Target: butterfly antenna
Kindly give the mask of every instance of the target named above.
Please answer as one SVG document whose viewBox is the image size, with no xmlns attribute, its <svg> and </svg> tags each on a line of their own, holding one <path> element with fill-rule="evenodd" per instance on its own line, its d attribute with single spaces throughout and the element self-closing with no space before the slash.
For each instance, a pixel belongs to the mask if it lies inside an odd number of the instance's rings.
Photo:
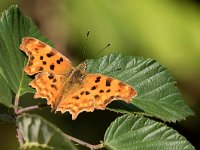
<svg viewBox="0 0 200 150">
<path fill-rule="evenodd" d="M 96 56 L 97 56 L 107 48 L 112 44 L 110 43 L 108 43 L 104 48 L 98 51 L 95 55 Z"/>
<path fill-rule="evenodd" d="M 84 46 L 85 44 L 83 54 L 83 58 L 85 61 L 86 57 L 86 54 L 87 42 L 90 32 L 90 31 L 89 29 L 86 35 L 85 42 Z"/>
</svg>

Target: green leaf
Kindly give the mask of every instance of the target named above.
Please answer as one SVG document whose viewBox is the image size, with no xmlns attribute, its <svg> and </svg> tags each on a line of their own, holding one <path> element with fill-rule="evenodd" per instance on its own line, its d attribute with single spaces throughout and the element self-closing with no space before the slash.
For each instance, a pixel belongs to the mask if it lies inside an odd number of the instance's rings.
<svg viewBox="0 0 200 150">
<path fill-rule="evenodd" d="M 0 114 L 0 122 L 6 122 L 15 123 L 15 118 L 9 114 Z"/>
<path fill-rule="evenodd" d="M 41 117 L 36 115 L 24 114 L 17 118 L 17 125 L 19 129 L 19 131 L 22 135 L 24 143 L 23 141 L 23 143 L 22 148 L 26 149 L 27 148 L 44 148 L 48 149 L 65 150 L 67 149 L 72 150 L 76 150 L 75 146 L 69 141 L 67 139 L 61 131 L 55 126 Z"/>
<path fill-rule="evenodd" d="M 12 107 L 12 95 L 9 87 L 5 80 L 5 79 L 0 69 L 0 103 L 1 103 L 8 107 Z"/>
<path fill-rule="evenodd" d="M 152 150 L 185 150 L 192 150 L 196 149 L 186 140 L 187 139 L 178 133 L 178 132 L 162 123 L 157 122 L 139 115 L 124 115 L 124 116 L 117 118 L 110 126 L 107 130 L 104 137 L 104 145 L 107 149 L 112 150 Z"/>
<path fill-rule="evenodd" d="M 95 60 L 87 60 L 87 71 L 91 73 L 101 73 L 112 77 L 120 80 L 132 86 L 137 90 L 138 94 L 131 103 L 139 108 L 141 113 L 143 111 L 148 115 L 155 116 L 165 121 L 173 121 L 184 119 L 188 116 L 193 114 L 193 112 L 186 103 L 183 97 L 179 91 L 174 85 L 175 81 L 173 77 L 170 72 L 166 68 L 162 66 L 156 61 L 152 59 L 144 59 L 141 57 L 123 56 L 119 54 L 110 54 Z M 129 106 L 129 112 L 132 112 L 134 109 L 131 110 Z M 112 109 L 117 111 L 117 109 Z"/>
<path fill-rule="evenodd" d="M 0 66 L 2 70 L 4 76 L 11 89 L 20 96 L 28 92 L 34 92 L 34 90 L 28 86 L 28 84 L 31 80 L 31 78 L 24 73 L 23 69 L 27 62 L 27 58 L 24 55 L 19 49 L 19 46 L 23 37 L 28 36 L 34 37 L 39 39 L 47 43 L 49 43 L 49 41 L 41 35 L 37 28 L 30 19 L 24 16 L 20 11 L 17 6 L 11 6 L 9 9 L 3 12 L 1 17 L 0 24 Z"/>
</svg>

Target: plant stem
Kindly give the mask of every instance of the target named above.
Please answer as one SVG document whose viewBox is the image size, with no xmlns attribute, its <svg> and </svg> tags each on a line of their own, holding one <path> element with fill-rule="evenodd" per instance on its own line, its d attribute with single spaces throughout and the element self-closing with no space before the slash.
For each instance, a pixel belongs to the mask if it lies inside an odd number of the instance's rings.
<svg viewBox="0 0 200 150">
<path fill-rule="evenodd" d="M 17 115 L 18 109 L 19 100 L 19 96 L 20 95 L 16 94 L 14 102 L 14 111 Z"/>
<path fill-rule="evenodd" d="M 66 134 L 65 133 L 66 138 L 76 143 L 87 147 L 91 149 L 92 150 L 103 148 L 103 144 L 101 144 L 93 145 L 81 140 Z"/>
<path fill-rule="evenodd" d="M 19 142 L 20 146 L 20 149 L 22 147 L 23 143 L 23 137 L 21 133 L 18 128 L 16 129 L 17 133 L 17 138 Z"/>
<path fill-rule="evenodd" d="M 36 106 L 31 106 L 23 108 L 17 110 L 17 112 L 14 112 L 18 115 L 25 112 L 36 109 L 40 108 L 39 107 L 39 105 L 34 105 Z"/>
</svg>

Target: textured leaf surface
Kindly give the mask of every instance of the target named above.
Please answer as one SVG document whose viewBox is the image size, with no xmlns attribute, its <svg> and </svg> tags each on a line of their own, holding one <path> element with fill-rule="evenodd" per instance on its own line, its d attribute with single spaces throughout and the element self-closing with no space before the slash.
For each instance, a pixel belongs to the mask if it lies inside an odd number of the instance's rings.
<svg viewBox="0 0 200 150">
<path fill-rule="evenodd" d="M 23 56 L 25 55 L 19 50 L 19 46 L 21 42 L 22 38 L 22 37 L 29 36 L 35 37 L 43 41 L 48 43 L 48 40 L 47 40 L 41 35 L 36 27 L 29 18 L 25 17 L 19 10 L 17 6 L 11 6 L 9 9 L 3 12 L 1 17 L 0 24 L 0 66 L 2 70 L 4 76 L 11 89 L 16 93 L 20 95 L 22 95 L 27 92 L 33 92 L 34 90 L 28 86 L 29 81 L 30 83 L 31 78 L 26 75 L 23 71 L 23 69 L 27 61 L 27 58 Z"/>
<path fill-rule="evenodd" d="M 5 79 L 0 69 L 0 103 L 1 103 L 8 107 L 12 107 L 12 95 L 9 87 L 5 80 Z"/>
<path fill-rule="evenodd" d="M 169 71 L 165 67 L 161 66 L 158 62 L 152 59 L 144 59 L 141 57 L 137 57 L 123 56 L 119 54 L 112 54 L 105 56 L 95 60 L 87 60 L 87 68 L 88 72 L 95 73 L 101 73 L 118 79 L 134 87 L 138 91 L 138 95 L 130 102 L 140 109 L 140 112 L 143 111 L 148 115 L 155 116 L 165 121 L 174 121 L 184 119 L 188 116 L 193 114 L 193 112 L 186 103 L 184 99 L 179 91 L 175 86 L 175 81 L 173 77 Z M 129 112 L 131 112 L 131 107 L 129 107 Z M 120 110 L 114 109 L 112 109 L 118 111 Z"/>
<path fill-rule="evenodd" d="M 17 118 L 17 124 L 19 128 L 20 133 L 23 135 L 24 142 L 22 146 L 24 148 L 44 148 L 48 149 L 65 150 L 76 150 L 75 146 L 69 141 L 66 138 L 57 127 L 52 124 L 44 119 L 36 115 L 24 114 Z"/>
<path fill-rule="evenodd" d="M 124 115 L 124 116 L 117 118 L 110 126 L 107 130 L 104 137 L 104 145 L 107 149 L 114 150 L 168 150 L 194 150 L 194 148 L 186 139 L 186 138 L 181 135 L 176 131 L 174 129 L 170 128 L 163 124 L 144 117 L 139 115 Z"/>
</svg>

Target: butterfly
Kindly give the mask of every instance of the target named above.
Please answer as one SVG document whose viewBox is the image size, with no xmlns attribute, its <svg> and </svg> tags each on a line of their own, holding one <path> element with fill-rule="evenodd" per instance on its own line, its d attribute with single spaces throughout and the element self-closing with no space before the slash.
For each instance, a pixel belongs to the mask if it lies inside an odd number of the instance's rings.
<svg viewBox="0 0 200 150">
<path fill-rule="evenodd" d="M 29 75 L 35 75 L 35 79 L 28 84 L 37 90 L 33 98 L 47 98 L 47 104 L 51 106 L 54 111 L 61 111 L 61 113 L 65 113 L 67 110 L 72 116 L 72 120 L 76 119 L 79 113 L 84 111 L 91 112 L 95 109 L 99 109 L 104 110 L 106 106 L 114 100 L 122 100 L 128 103 L 137 95 L 137 91 L 129 85 L 121 81 L 105 75 L 98 73 L 88 73 L 86 70 L 87 65 L 85 62 L 80 64 L 76 67 L 73 67 L 71 61 L 64 56 L 56 50 L 50 46 L 32 37 L 24 37 L 20 46 L 20 49 L 25 52 L 28 57 L 28 64 L 24 67 L 24 71 Z"/>
</svg>

